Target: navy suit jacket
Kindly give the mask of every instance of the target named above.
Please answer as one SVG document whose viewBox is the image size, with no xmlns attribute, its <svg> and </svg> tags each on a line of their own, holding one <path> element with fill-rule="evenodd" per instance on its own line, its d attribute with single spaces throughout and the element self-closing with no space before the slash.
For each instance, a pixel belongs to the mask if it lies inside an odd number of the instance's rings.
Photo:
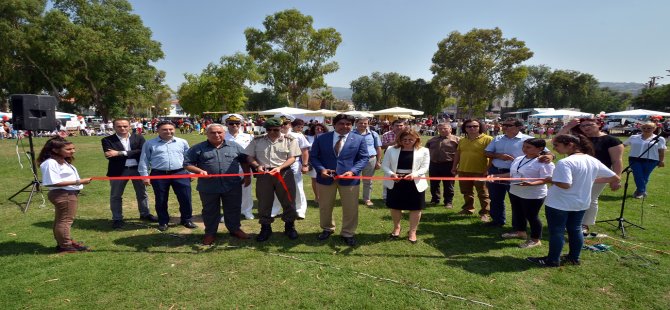
<svg viewBox="0 0 670 310">
<path fill-rule="evenodd" d="M 321 171 L 325 169 L 335 170 L 338 176 L 348 171 L 352 171 L 355 175 L 359 175 L 368 163 L 370 157 L 367 150 L 367 145 L 364 137 L 353 132 L 349 133 L 341 149 L 339 156 L 335 155 L 333 143 L 333 139 L 335 132 L 328 132 L 317 137 L 313 143 L 311 148 L 309 160 L 317 175 L 317 183 L 325 185 L 329 185 L 333 183 L 333 178 L 322 178 Z M 357 185 L 361 182 L 359 179 L 345 179 L 339 180 L 339 184 L 344 186 Z"/>
</svg>

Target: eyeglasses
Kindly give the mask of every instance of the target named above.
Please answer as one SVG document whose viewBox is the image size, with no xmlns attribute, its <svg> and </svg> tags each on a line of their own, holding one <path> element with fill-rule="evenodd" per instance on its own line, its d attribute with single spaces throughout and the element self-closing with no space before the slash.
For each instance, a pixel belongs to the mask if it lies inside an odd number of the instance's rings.
<svg viewBox="0 0 670 310">
<path fill-rule="evenodd" d="M 272 132 L 278 132 L 281 130 L 278 128 L 270 128 L 272 129 L 268 129 L 265 131 Z"/>
<path fill-rule="evenodd" d="M 467 125 L 469 126 L 464 126 L 467 128 L 479 128 L 479 125 Z"/>
<path fill-rule="evenodd" d="M 240 123 L 229 123 L 226 125 L 231 126 L 240 126 Z"/>
<path fill-rule="evenodd" d="M 640 129 L 647 130 L 652 130 L 656 128 L 651 127 L 643 127 Z"/>
</svg>

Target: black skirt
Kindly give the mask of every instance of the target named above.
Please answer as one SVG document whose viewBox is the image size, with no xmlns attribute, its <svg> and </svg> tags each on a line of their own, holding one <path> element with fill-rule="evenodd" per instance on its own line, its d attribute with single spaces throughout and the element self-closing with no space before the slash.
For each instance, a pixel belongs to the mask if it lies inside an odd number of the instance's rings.
<svg viewBox="0 0 670 310">
<path fill-rule="evenodd" d="M 413 180 L 401 180 L 394 184 L 393 189 L 388 189 L 387 192 L 386 204 L 388 208 L 400 210 L 424 210 L 426 205 L 425 200 L 425 191 L 421 192 L 418 191 Z"/>
</svg>

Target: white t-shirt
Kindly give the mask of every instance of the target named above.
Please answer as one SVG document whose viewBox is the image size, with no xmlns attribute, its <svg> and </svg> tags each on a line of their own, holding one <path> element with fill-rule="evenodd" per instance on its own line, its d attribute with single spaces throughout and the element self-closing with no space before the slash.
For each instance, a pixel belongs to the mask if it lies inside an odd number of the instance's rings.
<svg viewBox="0 0 670 310">
<path fill-rule="evenodd" d="M 50 185 L 60 183 L 66 181 L 75 181 L 80 179 L 76 168 L 67 162 L 61 165 L 55 160 L 50 158 L 44 161 L 40 166 L 42 176 L 42 185 Z M 79 190 L 83 189 L 83 185 L 68 185 L 70 186 L 54 187 L 46 187 L 50 190 L 60 189 L 69 190 Z"/>
<path fill-rule="evenodd" d="M 513 178 L 544 178 L 552 176 L 555 166 L 553 163 L 542 163 L 538 161 L 538 158 L 533 158 L 529 159 L 524 156 L 518 156 L 512 163 L 510 171 L 510 176 Z M 513 185 L 522 181 L 512 181 L 509 192 L 519 197 L 526 199 L 539 199 L 544 198 L 547 194 L 547 185 L 545 184 L 534 186 L 523 186 Z"/>
<path fill-rule="evenodd" d="M 631 146 L 629 157 L 639 157 L 649 146 L 651 142 L 657 135 L 653 135 L 649 138 L 643 141 L 641 134 L 632 136 L 623 143 L 624 145 Z M 667 149 L 666 142 L 663 137 L 659 137 L 658 141 L 655 145 L 651 147 L 648 152 L 644 154 L 643 158 L 658 161 L 659 159 L 659 150 L 663 150 Z"/>
<path fill-rule="evenodd" d="M 545 205 L 559 210 L 568 211 L 579 211 L 589 209 L 591 198 L 591 189 L 596 178 L 603 177 L 609 177 L 617 175 L 593 156 L 582 154 L 575 154 L 558 161 L 551 181 L 571 184 L 570 188 L 566 189 L 559 188 L 558 186 L 552 186 L 549 188 L 545 202 Z"/>
</svg>

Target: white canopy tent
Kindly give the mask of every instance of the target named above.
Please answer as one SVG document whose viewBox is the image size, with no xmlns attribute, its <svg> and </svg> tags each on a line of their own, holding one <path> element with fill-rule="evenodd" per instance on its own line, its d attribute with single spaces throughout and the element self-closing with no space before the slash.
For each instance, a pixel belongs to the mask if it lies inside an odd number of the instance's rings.
<svg viewBox="0 0 670 310">
<path fill-rule="evenodd" d="M 374 115 L 368 112 L 362 111 L 357 111 L 353 110 L 355 111 L 350 111 L 344 112 L 344 114 L 353 116 L 357 118 L 370 118 L 374 117 Z"/>
<path fill-rule="evenodd" d="M 670 116 L 670 113 L 668 113 L 657 111 L 641 109 L 636 109 L 634 110 L 622 111 L 618 112 L 606 113 L 605 116 L 612 118 L 639 118 L 651 116 L 661 116 L 666 117 Z"/>
<path fill-rule="evenodd" d="M 4 119 L 5 117 L 5 116 L 9 119 L 13 118 L 12 117 L 12 113 L 0 112 L 0 119 Z"/>
<path fill-rule="evenodd" d="M 394 108 L 390 108 L 371 112 L 371 114 L 376 115 L 410 115 L 414 116 L 423 115 L 424 113 L 425 112 L 406 108 L 398 107 L 392 107 Z"/>
<path fill-rule="evenodd" d="M 56 113 L 55 117 L 58 119 L 66 119 L 75 120 L 77 119 L 77 115 L 76 114 L 61 112 L 56 111 L 55 113 Z"/>
<path fill-rule="evenodd" d="M 550 111 L 542 113 L 530 115 L 529 117 L 542 118 L 556 118 L 579 117 L 593 117 L 593 114 L 584 112 L 569 110 L 553 110 L 555 111 Z"/>
<path fill-rule="evenodd" d="M 332 110 L 324 109 L 319 109 L 321 110 L 311 111 L 304 114 L 307 116 L 316 116 L 329 117 L 333 117 L 341 113 L 342 112 Z"/>
<path fill-rule="evenodd" d="M 264 115 L 272 115 L 283 114 L 292 115 L 297 117 L 297 115 L 305 115 L 306 113 L 313 112 L 312 110 L 288 107 L 281 107 L 283 108 L 278 108 L 262 111 L 257 114 Z"/>
</svg>

